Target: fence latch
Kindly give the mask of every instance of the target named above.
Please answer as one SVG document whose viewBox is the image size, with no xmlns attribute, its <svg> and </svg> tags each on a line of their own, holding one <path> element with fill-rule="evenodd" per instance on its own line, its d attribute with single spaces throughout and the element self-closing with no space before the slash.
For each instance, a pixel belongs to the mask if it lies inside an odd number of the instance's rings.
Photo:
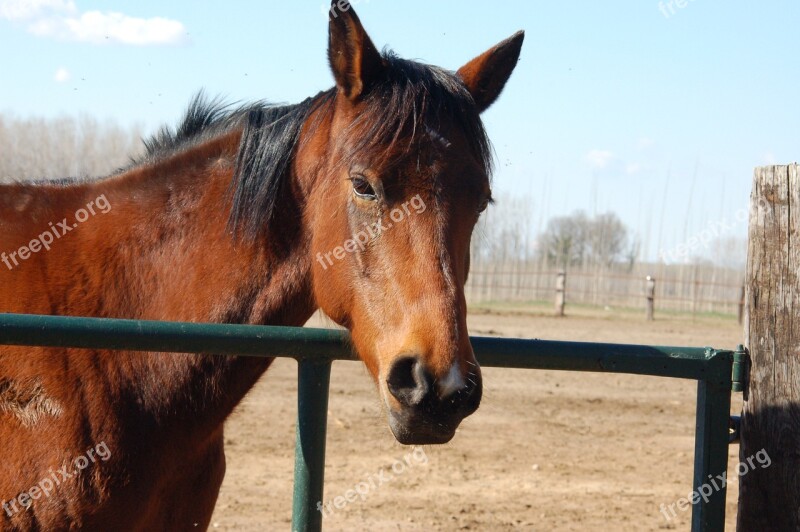
<svg viewBox="0 0 800 532">
<path fill-rule="evenodd" d="M 743 392 L 744 396 L 744 400 L 748 400 L 749 368 L 750 364 L 749 351 L 742 345 L 738 345 L 733 354 L 732 377 L 732 391 L 737 392 Z"/>
</svg>

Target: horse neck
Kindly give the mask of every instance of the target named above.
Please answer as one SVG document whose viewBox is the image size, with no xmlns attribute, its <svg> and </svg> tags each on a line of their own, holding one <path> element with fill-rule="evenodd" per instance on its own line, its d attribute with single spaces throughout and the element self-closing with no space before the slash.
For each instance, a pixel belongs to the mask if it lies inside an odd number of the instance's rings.
<svg viewBox="0 0 800 532">
<path fill-rule="evenodd" d="M 241 131 L 235 131 L 167 159 L 137 168 L 109 180 L 92 184 L 88 196 L 105 194 L 112 207 L 104 219 L 104 231 L 91 237 L 95 248 L 90 264 L 80 265 L 96 278 L 100 293 L 93 298 L 102 305 L 89 315 L 177 321 L 290 325 L 301 326 L 315 310 L 310 287 L 310 262 L 307 239 L 298 225 L 303 218 L 292 211 L 301 209 L 301 199 L 290 197 L 292 186 L 281 201 L 284 216 L 255 241 L 235 238 L 226 227 L 230 209 L 229 192 Z M 216 429 L 267 368 L 270 359 L 200 355 L 132 354 L 125 356 L 122 370 L 135 384 L 140 403 L 151 415 L 170 416 L 156 421 L 160 425 L 187 430 L 199 423 L 207 429 Z"/>
<path fill-rule="evenodd" d="M 182 233 L 181 244 L 186 249 L 177 261 L 173 252 L 165 254 L 166 262 L 160 269 L 163 281 L 158 285 L 165 286 L 170 295 L 148 305 L 149 315 L 159 319 L 301 326 L 315 309 L 311 293 L 309 240 L 300 227 L 302 199 L 292 196 L 292 186 L 284 187 L 286 197 L 280 198 L 280 209 L 263 236 L 253 241 L 235 239 L 227 228 L 229 213 L 229 189 L 240 136 L 232 133 L 228 137 L 201 149 L 209 150 L 198 158 L 213 161 L 208 167 L 207 183 L 198 183 L 195 176 L 179 175 L 186 189 L 190 189 L 188 200 L 171 202 L 161 230 L 165 234 Z M 270 360 L 264 358 L 199 356 L 186 355 L 169 378 L 158 378 L 157 386 L 168 385 L 179 392 L 189 390 L 197 396 L 192 401 L 210 408 L 199 417 L 188 402 L 190 418 L 200 417 L 212 427 L 223 420 L 269 366 Z M 166 362 L 157 356 L 150 357 L 160 367 Z M 172 394 L 168 399 L 185 400 Z M 180 230 L 172 224 L 179 219 Z M 228 156 L 216 156 L 220 152 Z"/>
<path fill-rule="evenodd" d="M 230 209 L 230 189 L 241 130 L 236 130 L 161 160 L 140 165 L 113 177 L 84 185 L 81 200 L 104 195 L 111 207 L 108 213 L 84 224 L 67 239 L 73 250 L 65 249 L 64 258 L 80 261 L 69 265 L 91 279 L 88 298 L 70 299 L 65 313 L 113 317 L 201 322 L 256 323 L 284 324 L 300 321 L 308 311 L 297 312 L 297 301 L 307 300 L 310 260 L 298 217 L 287 216 L 254 241 L 234 236 L 227 226 Z M 282 197 L 284 209 L 300 209 L 299 199 Z M 76 246 L 90 249 L 91 253 L 74 253 Z M 66 207 L 65 212 L 76 207 L 77 203 Z M 95 303 L 91 309 L 86 299 Z"/>
</svg>

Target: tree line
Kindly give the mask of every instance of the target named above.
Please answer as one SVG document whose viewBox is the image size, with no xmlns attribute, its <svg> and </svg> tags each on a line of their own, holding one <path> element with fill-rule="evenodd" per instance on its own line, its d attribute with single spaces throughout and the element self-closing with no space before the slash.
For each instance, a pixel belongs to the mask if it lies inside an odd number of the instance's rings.
<svg viewBox="0 0 800 532">
<path fill-rule="evenodd" d="M 482 216 L 472 241 L 472 250 L 473 261 L 479 264 L 496 263 L 522 263 L 535 264 L 540 268 L 559 269 L 597 267 L 630 270 L 637 260 L 640 250 L 639 241 L 632 230 L 625 225 L 615 213 L 611 212 L 589 216 L 583 211 L 577 211 L 569 215 L 552 217 L 536 233 L 531 226 L 531 211 L 528 199 L 504 197 L 502 201 L 502 209 L 495 207 Z"/>
<path fill-rule="evenodd" d="M 600 214 L 590 217 L 582 210 L 566 216 L 558 216 L 549 220 L 546 227 L 537 240 L 537 251 L 541 260 L 549 266 L 565 269 L 576 266 L 599 266 L 610 268 L 615 265 L 630 268 L 635 264 L 639 254 L 639 243 L 628 228 L 614 212 Z"/>
<path fill-rule="evenodd" d="M 0 182 L 8 182 L 35 179 L 49 179 L 71 177 L 93 177 L 107 175 L 128 164 L 130 158 L 142 152 L 142 133 L 139 127 L 122 127 L 113 121 L 101 122 L 91 116 L 49 118 L 21 118 L 0 114 Z"/>
</svg>

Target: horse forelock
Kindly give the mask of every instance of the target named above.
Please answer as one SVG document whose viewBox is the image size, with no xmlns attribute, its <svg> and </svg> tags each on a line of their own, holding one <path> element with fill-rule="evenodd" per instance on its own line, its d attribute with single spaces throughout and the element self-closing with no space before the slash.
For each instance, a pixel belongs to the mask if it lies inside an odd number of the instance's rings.
<svg viewBox="0 0 800 532">
<path fill-rule="evenodd" d="M 492 165 L 492 154 L 491 145 L 472 97 L 461 80 L 455 73 L 442 68 L 400 58 L 386 50 L 383 55 L 386 68 L 385 78 L 365 96 L 363 109 L 345 130 L 344 135 L 356 138 L 346 158 L 348 163 L 367 152 L 378 158 L 388 159 L 397 154 L 401 156 L 412 152 L 423 143 L 431 141 L 440 146 L 448 146 L 449 142 L 443 135 L 444 128 L 453 127 L 464 133 L 470 152 L 484 169 L 487 175 L 491 175 Z"/>
</svg>

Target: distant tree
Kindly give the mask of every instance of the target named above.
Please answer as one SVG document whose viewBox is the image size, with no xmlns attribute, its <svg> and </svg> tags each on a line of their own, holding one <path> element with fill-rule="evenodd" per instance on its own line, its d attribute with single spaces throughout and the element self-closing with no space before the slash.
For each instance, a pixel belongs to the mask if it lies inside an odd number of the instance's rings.
<svg viewBox="0 0 800 532">
<path fill-rule="evenodd" d="M 591 222 L 583 211 L 579 211 L 571 215 L 552 218 L 548 223 L 544 232 L 538 238 L 538 248 L 540 255 L 549 265 L 564 268 L 574 265 L 579 265 L 585 262 L 590 240 Z"/>
<path fill-rule="evenodd" d="M 106 175 L 127 164 L 131 157 L 140 154 L 143 148 L 140 129 L 136 127 L 124 128 L 113 122 L 100 123 L 90 116 L 72 117 L 61 117 L 49 119 L 35 118 L 23 119 L 0 115 L 0 182 L 69 177 L 90 177 Z"/>
<path fill-rule="evenodd" d="M 632 271 L 641 252 L 641 242 L 638 237 L 634 237 L 628 247 L 622 258 L 628 272 Z"/>
<path fill-rule="evenodd" d="M 548 265 L 563 268 L 571 266 L 597 265 L 609 267 L 615 264 L 625 264 L 631 268 L 638 254 L 638 242 L 630 240 L 628 229 L 615 213 L 600 214 L 591 219 L 581 210 L 570 215 L 555 217 L 549 221 L 543 233 L 539 235 L 537 246 L 539 255 Z"/>
<path fill-rule="evenodd" d="M 589 224 L 588 251 L 592 261 L 603 266 L 609 266 L 624 259 L 624 255 L 628 244 L 628 230 L 615 213 L 604 213 L 596 216 Z"/>
</svg>

